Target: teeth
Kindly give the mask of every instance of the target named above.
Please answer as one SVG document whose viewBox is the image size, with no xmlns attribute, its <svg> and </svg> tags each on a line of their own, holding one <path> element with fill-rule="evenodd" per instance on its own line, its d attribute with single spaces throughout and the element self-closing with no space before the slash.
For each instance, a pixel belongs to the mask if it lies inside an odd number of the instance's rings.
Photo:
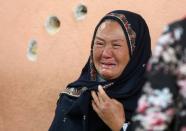
<svg viewBox="0 0 186 131">
<path fill-rule="evenodd" d="M 102 68 L 110 69 L 115 67 L 115 65 L 112 65 L 102 64 Z"/>
</svg>

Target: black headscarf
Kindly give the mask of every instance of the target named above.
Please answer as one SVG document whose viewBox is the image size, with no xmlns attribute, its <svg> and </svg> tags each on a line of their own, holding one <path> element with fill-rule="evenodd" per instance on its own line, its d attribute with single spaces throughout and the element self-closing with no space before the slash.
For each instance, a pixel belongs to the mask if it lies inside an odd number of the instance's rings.
<svg viewBox="0 0 186 131">
<path fill-rule="evenodd" d="M 147 25 L 143 18 L 139 15 L 135 13 L 127 11 L 121 10 L 115 10 L 105 15 L 100 21 L 96 27 L 94 33 L 92 41 L 91 50 L 90 56 L 88 61 L 83 69 L 79 78 L 74 82 L 68 85 L 65 94 L 74 94 L 74 96 L 79 93 L 80 95 L 76 101 L 76 102 L 71 105 L 66 113 L 66 117 L 71 116 L 72 123 L 77 123 L 78 116 L 82 116 L 86 117 L 86 121 L 84 123 L 84 130 L 93 131 L 105 131 L 110 129 L 106 126 L 103 122 L 92 109 L 91 102 L 91 97 L 90 90 L 97 90 L 99 84 L 100 85 L 104 86 L 107 94 L 112 98 L 119 100 L 124 105 L 125 111 L 126 120 L 130 121 L 132 115 L 136 108 L 137 104 L 137 100 L 140 95 L 142 86 L 145 80 L 143 76 L 145 71 L 146 64 L 151 54 L 151 44 L 149 32 Z M 130 59 L 127 65 L 121 75 L 117 78 L 113 80 L 103 81 L 99 81 L 97 78 L 98 74 L 95 69 L 92 57 L 94 40 L 98 29 L 101 24 L 107 20 L 113 20 L 119 23 L 123 30 L 126 37 L 128 46 Z M 61 131 L 58 129 L 64 130 L 64 128 L 60 128 L 59 123 L 57 124 L 58 119 L 63 119 L 64 116 L 59 117 L 60 111 L 57 106 L 55 118 L 49 131 Z M 78 123 L 74 128 L 69 124 L 67 131 L 76 130 L 82 130 Z M 58 107 L 62 103 L 61 111 L 66 106 L 64 101 L 62 100 L 62 96 L 58 101 Z M 56 127 L 57 130 L 54 130 L 54 127 Z"/>
</svg>

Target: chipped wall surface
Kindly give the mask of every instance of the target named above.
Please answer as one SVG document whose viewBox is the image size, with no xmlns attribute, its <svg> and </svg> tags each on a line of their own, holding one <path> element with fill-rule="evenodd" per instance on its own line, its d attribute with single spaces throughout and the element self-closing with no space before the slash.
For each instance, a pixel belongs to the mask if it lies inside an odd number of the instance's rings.
<svg viewBox="0 0 186 131">
<path fill-rule="evenodd" d="M 169 23 L 174 20 L 182 18 L 186 14 L 185 10 L 186 0 L 141 0 L 137 1 L 133 0 L 106 0 L 72 0 L 52 0 L 48 1 L 40 0 L 34 0 L 30 1 L 22 0 L 15 1 L 9 0 L 4 1 L 0 0 L 0 30 L 1 28 L 0 37 L 0 105 L 0 131 L 46 131 L 50 125 L 53 118 L 57 98 L 60 91 L 70 82 L 77 78 L 83 66 L 88 58 L 91 39 L 94 28 L 99 19 L 106 13 L 114 9 L 124 9 L 136 12 L 142 15 L 146 20 L 149 27 L 152 39 L 153 47 L 165 24 Z M 51 16 L 56 16 L 60 22 L 60 26 L 57 26 L 57 32 L 51 34 L 46 31 L 46 21 Z M 74 9 L 80 4 L 86 5 L 87 9 L 81 9 L 84 13 L 88 12 L 86 16 L 78 20 L 74 15 Z M 29 44 L 30 40 L 35 40 L 36 44 L 31 46 Z M 35 60 L 31 60 L 27 57 L 30 50 L 30 56 Z"/>
</svg>

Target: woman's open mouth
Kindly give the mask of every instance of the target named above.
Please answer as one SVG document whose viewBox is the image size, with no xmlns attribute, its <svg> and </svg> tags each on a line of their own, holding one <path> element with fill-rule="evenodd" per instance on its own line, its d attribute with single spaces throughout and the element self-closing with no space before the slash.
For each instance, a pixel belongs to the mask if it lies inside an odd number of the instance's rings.
<svg viewBox="0 0 186 131">
<path fill-rule="evenodd" d="M 107 62 L 101 62 L 101 68 L 106 69 L 111 69 L 115 67 L 117 65 L 115 63 Z"/>
</svg>

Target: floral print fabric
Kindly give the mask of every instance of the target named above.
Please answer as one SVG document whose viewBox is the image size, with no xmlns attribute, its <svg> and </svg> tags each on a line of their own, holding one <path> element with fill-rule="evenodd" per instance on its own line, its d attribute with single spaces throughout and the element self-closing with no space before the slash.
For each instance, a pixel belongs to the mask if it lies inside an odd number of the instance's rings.
<svg viewBox="0 0 186 131">
<path fill-rule="evenodd" d="M 142 95 L 138 102 L 138 106 L 136 114 L 133 118 L 135 125 L 135 130 L 144 131 L 162 131 L 166 130 L 175 131 L 186 131 L 186 19 L 181 20 L 171 24 L 166 27 L 164 32 L 161 36 L 150 60 L 147 67 L 147 76 L 148 80 L 144 86 Z"/>
</svg>

